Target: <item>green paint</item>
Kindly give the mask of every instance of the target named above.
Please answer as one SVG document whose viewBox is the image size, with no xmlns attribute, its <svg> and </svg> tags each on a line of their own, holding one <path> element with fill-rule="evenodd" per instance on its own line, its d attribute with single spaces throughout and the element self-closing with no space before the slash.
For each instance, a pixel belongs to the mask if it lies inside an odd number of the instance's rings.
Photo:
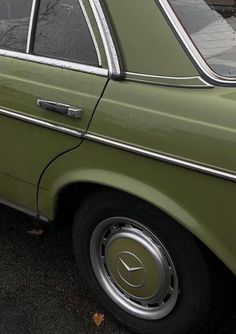
<svg viewBox="0 0 236 334">
<path fill-rule="evenodd" d="M 9 110 L 45 121 L 51 122 L 57 125 L 72 128 L 79 131 L 84 132 L 87 127 L 97 101 L 101 94 L 107 79 L 102 77 L 54 67 L 0 56 L 0 108 Z M 36 199 L 37 183 L 42 172 L 49 162 L 60 154 L 79 145 L 80 139 L 38 126 L 8 117 L 0 115 L 0 140 L 2 144 L 0 147 L 0 173 L 2 180 L 0 190 L 0 197 L 16 204 L 32 210 L 36 210 Z M 38 98 L 72 105 L 83 109 L 83 118 L 79 120 L 61 115 L 54 112 L 45 110 L 36 105 Z"/>
<path fill-rule="evenodd" d="M 121 81 L 110 81 L 92 119 L 93 112 L 108 79 L 94 75 L 0 56 L 0 108 L 9 110 L 84 132 L 88 131 L 93 134 L 146 149 L 233 172 L 236 172 L 236 88 L 217 87 L 212 89 L 177 88 L 139 82 Z M 142 199 L 165 212 L 190 231 L 206 245 L 236 274 L 235 209 L 236 187 L 235 183 L 165 163 L 111 147 L 80 139 L 4 116 L 0 116 L 0 198 L 32 210 L 37 210 L 37 187 L 39 182 L 39 213 L 51 219 L 55 218 L 55 210 L 59 194 L 70 184 L 89 182 L 121 190 Z M 108 12 L 111 17 L 124 65 L 125 71 L 161 76 L 200 76 L 156 4 L 153 0 L 106 0 Z M 79 120 L 74 119 L 43 110 L 36 105 L 37 98 L 60 102 L 84 109 L 83 119 Z M 104 50 L 101 50 L 103 65 L 106 66 Z M 133 245 L 131 250 L 143 253 Z M 141 296 L 151 293 L 142 291 Z M 158 273 L 152 273 L 153 277 L 157 277 Z M 89 15 L 95 24 L 90 10 Z M 96 27 L 95 36 L 99 35 Z M 101 47 L 101 37 L 98 42 Z"/>
</svg>

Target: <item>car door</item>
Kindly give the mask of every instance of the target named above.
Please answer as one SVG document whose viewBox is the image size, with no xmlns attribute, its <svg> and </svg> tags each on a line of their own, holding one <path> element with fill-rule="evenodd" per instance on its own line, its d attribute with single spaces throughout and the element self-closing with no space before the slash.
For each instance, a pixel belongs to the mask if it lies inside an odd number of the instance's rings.
<svg viewBox="0 0 236 334">
<path fill-rule="evenodd" d="M 103 58 L 99 49 L 101 45 L 91 13 L 87 13 L 83 1 L 73 0 L 3 0 L 0 4 L 0 201 L 10 203 L 31 211 L 37 211 L 36 196 L 37 186 L 41 173 L 52 160 L 59 155 L 79 145 L 81 141 L 81 136 L 86 130 L 96 105 L 108 79 Z"/>
</svg>

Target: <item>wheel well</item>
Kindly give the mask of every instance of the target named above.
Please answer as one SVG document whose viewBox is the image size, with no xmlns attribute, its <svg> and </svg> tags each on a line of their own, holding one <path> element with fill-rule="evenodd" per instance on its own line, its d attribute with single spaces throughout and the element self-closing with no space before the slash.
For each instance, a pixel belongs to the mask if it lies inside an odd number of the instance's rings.
<svg viewBox="0 0 236 334">
<path fill-rule="evenodd" d="M 71 224 L 73 220 L 75 214 L 77 210 L 80 205 L 92 192 L 100 190 L 109 190 L 113 189 L 115 192 L 115 189 L 97 184 L 93 183 L 81 182 L 79 183 L 74 183 L 69 185 L 62 189 L 58 196 L 56 203 L 55 220 L 56 224 L 62 225 L 67 224 Z"/>
<path fill-rule="evenodd" d="M 122 193 L 119 189 L 114 188 L 94 183 L 86 182 L 80 182 L 71 184 L 62 189 L 58 196 L 56 204 L 55 219 L 56 224 L 61 226 L 70 225 L 72 224 L 75 214 L 78 208 L 87 197 L 92 193 L 96 191 L 103 191 L 110 190 Z M 198 241 L 200 247 L 205 254 L 206 255 L 211 258 L 210 263 L 219 266 L 223 269 L 227 276 L 231 276 L 231 280 L 232 278 L 235 283 L 235 278 L 229 270 L 221 260 L 200 240 L 194 236 Z M 129 193 L 123 192 L 125 194 L 129 196 L 133 197 L 143 202 L 146 201 Z M 155 210 L 159 210 L 161 212 L 165 215 L 168 216 L 166 213 L 156 207 L 155 206 Z M 148 202 L 146 203 L 154 208 L 154 206 Z M 183 230 L 186 228 L 182 226 Z"/>
</svg>

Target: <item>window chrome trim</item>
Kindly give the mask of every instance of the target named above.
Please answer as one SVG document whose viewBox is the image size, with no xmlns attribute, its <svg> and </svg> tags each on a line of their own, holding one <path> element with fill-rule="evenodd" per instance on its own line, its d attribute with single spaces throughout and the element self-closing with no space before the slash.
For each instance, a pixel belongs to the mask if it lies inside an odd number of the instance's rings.
<svg viewBox="0 0 236 334">
<path fill-rule="evenodd" d="M 66 127 L 61 126 L 57 124 L 50 122 L 41 120 L 34 117 L 29 116 L 12 111 L 3 109 L 0 109 L 0 115 L 6 116 L 29 123 L 42 127 L 49 129 L 66 134 L 72 136 L 80 138 L 82 137 L 82 133 L 76 130 Z"/>
<path fill-rule="evenodd" d="M 102 66 L 102 59 L 100 51 L 98 45 L 93 29 L 89 18 L 84 5 L 83 2 L 83 0 L 79 0 L 79 3 L 83 13 L 85 19 L 89 30 L 96 50 L 98 61 L 99 66 Z"/>
<path fill-rule="evenodd" d="M 126 72 L 125 75 L 126 73 L 125 79 L 128 80 L 132 81 L 157 84 L 167 86 L 177 87 L 196 88 L 212 88 L 215 87 L 204 80 L 204 79 L 199 76 L 185 77 L 179 77 L 161 76 L 144 74 L 131 72 Z"/>
<path fill-rule="evenodd" d="M 236 85 L 236 78 L 230 78 L 219 75 L 212 70 L 208 65 L 194 44 L 177 17 L 168 1 L 169 0 L 155 0 L 157 4 L 161 6 L 162 10 L 163 10 L 172 26 L 185 47 L 200 70 L 212 81 L 219 84 L 229 84 Z"/>
<path fill-rule="evenodd" d="M 120 63 L 118 55 L 109 26 L 106 20 L 106 18 L 103 11 L 101 3 L 101 0 L 89 0 L 90 5 L 92 9 L 100 34 L 103 42 L 107 59 L 109 72 L 110 77 L 115 78 L 119 78 L 123 75 L 122 74 Z"/>
<path fill-rule="evenodd" d="M 4 56 L 14 58 L 16 59 L 29 61 L 37 63 L 42 64 L 48 65 L 65 69 L 73 70 L 86 73 L 99 75 L 100 76 L 108 77 L 108 70 L 106 69 L 88 65 L 61 60 L 46 57 L 23 53 L 7 50 L 0 49 L 0 56 Z"/>
<path fill-rule="evenodd" d="M 28 55 L 31 51 L 34 40 L 33 42 L 33 30 L 35 25 L 35 21 L 37 17 L 37 12 L 38 0 L 33 0 L 32 3 L 30 18 L 28 30 L 28 35 L 27 39 L 26 52 Z"/>
<path fill-rule="evenodd" d="M 38 0 L 33 0 L 31 9 L 29 25 L 27 39 L 26 49 L 26 53 L 9 50 L 0 48 L 0 56 L 3 56 L 23 60 L 34 62 L 36 63 L 48 65 L 65 69 L 73 70 L 86 73 L 93 74 L 101 76 L 108 77 L 110 70 L 96 66 L 86 65 L 85 64 L 62 60 L 41 56 L 35 55 L 30 53 L 32 47 L 33 33 L 35 21 L 37 14 L 37 7 L 39 3 Z M 99 66 L 103 65 L 102 64 L 102 60 L 101 55 L 96 38 L 94 33 L 88 16 L 82 0 L 79 0 L 79 2 L 89 30 L 92 38 L 95 49 L 97 54 Z"/>
<path fill-rule="evenodd" d="M 236 174 L 228 172 L 228 171 L 215 168 L 206 165 L 195 163 L 185 160 L 177 158 L 164 154 L 151 151 L 134 146 L 120 142 L 112 140 L 99 136 L 88 133 L 83 135 L 83 138 L 87 139 L 91 141 L 110 146 L 140 155 L 144 156 L 160 161 L 185 168 L 195 171 L 210 175 L 223 179 L 231 181 L 236 182 Z"/>
</svg>

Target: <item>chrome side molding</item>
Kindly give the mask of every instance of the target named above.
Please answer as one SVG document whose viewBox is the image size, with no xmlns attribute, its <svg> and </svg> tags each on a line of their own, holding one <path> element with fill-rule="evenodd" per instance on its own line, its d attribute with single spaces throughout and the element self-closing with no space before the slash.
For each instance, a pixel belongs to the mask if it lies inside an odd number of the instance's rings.
<svg viewBox="0 0 236 334">
<path fill-rule="evenodd" d="M 12 111 L 3 109 L 0 109 L 0 115 L 1 115 L 13 118 L 19 120 L 39 126 L 55 131 L 63 133 L 72 136 L 80 138 L 82 137 L 82 133 L 73 129 L 66 127 L 61 126 L 57 124 L 50 122 L 41 120 L 34 117 L 29 116 Z"/>
<path fill-rule="evenodd" d="M 13 203 L 6 200 L 4 200 L 0 198 L 0 204 L 2 204 L 9 207 L 21 212 L 22 212 L 36 219 L 38 219 L 46 223 L 50 223 L 50 220 L 46 217 L 41 215 L 34 211 L 32 211 L 30 210 Z"/>
<path fill-rule="evenodd" d="M 133 153 L 151 158 L 157 160 L 170 164 L 181 167 L 213 176 L 231 181 L 236 182 L 236 174 L 223 170 L 212 167 L 205 165 L 192 162 L 165 154 L 160 153 L 144 149 L 138 147 L 113 140 L 108 139 L 100 136 L 94 135 L 90 133 L 83 134 L 83 138 L 88 139 L 88 140 L 102 144 Z"/>
<path fill-rule="evenodd" d="M 172 77 L 162 76 L 143 74 L 140 73 L 126 72 L 125 79 L 129 81 L 141 82 L 145 83 L 156 84 L 166 86 L 176 87 L 189 88 L 214 88 L 214 86 L 210 84 L 202 78 L 200 76 L 186 77 Z"/>
</svg>

